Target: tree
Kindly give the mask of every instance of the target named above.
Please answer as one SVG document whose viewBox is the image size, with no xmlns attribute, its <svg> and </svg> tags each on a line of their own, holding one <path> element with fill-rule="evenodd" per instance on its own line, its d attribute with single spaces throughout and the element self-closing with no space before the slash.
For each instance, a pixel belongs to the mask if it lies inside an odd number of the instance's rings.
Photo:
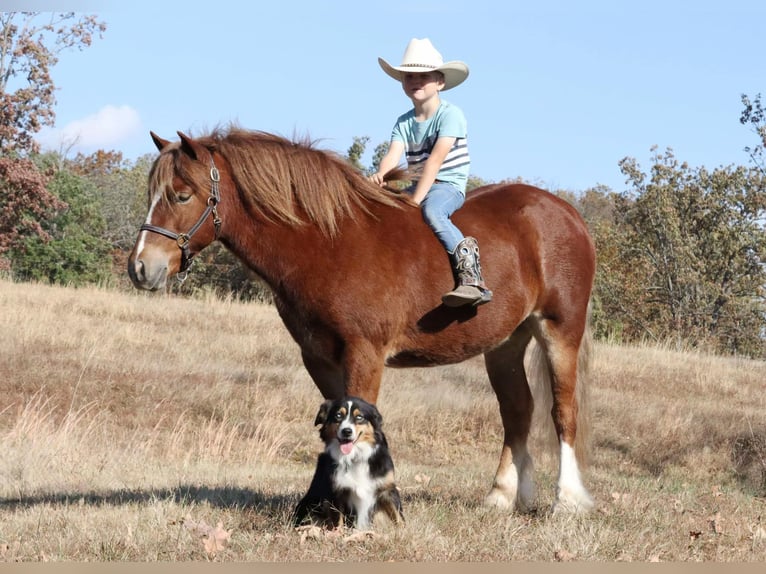
<svg viewBox="0 0 766 574">
<path fill-rule="evenodd" d="M 373 155 L 372 160 L 372 164 L 368 171 L 371 173 L 375 173 L 378 171 L 380 164 L 382 160 L 385 156 L 388 151 L 390 143 L 388 142 L 382 142 L 376 146 Z"/>
<path fill-rule="evenodd" d="M 66 206 L 46 189 L 50 174 L 42 173 L 30 159 L 39 150 L 33 136 L 45 125 L 53 125 L 55 97 L 51 69 L 56 64 L 58 53 L 71 48 L 81 49 L 91 44 L 93 34 L 104 30 L 106 25 L 96 22 L 95 16 L 81 16 L 77 20 L 75 13 L 0 12 L 0 269 L 8 269 L 7 253 L 21 244 L 30 235 L 44 240 L 48 238 L 43 226 L 45 220 Z"/>
<path fill-rule="evenodd" d="M 90 155 L 79 154 L 73 159 L 65 162 L 67 169 L 89 181 L 99 192 L 99 202 L 106 227 L 103 237 L 117 250 L 129 251 L 132 247 L 146 211 L 146 184 L 151 166 L 155 156 L 151 154 L 147 154 L 132 162 L 124 160 L 120 152 L 100 150 Z"/>
<path fill-rule="evenodd" d="M 739 121 L 744 125 L 750 124 L 755 134 L 756 134 L 761 142 L 754 147 L 747 146 L 745 150 L 750 156 L 752 161 L 762 172 L 766 173 L 766 165 L 764 162 L 764 155 L 766 148 L 766 112 L 763 108 L 760 94 L 756 95 L 752 100 L 746 94 L 741 96 L 744 108 Z"/>
<path fill-rule="evenodd" d="M 0 12 L 0 154 L 7 155 L 16 154 L 21 150 L 31 153 L 38 151 L 38 145 L 32 137 L 44 126 L 49 126 L 54 124 L 55 87 L 50 71 L 58 60 L 58 54 L 69 49 L 83 49 L 91 44 L 94 32 L 102 33 L 106 28 L 105 23 L 98 23 L 95 16 L 78 15 L 73 13 Z"/>
<path fill-rule="evenodd" d="M 361 161 L 366 149 L 366 146 L 370 139 L 368 136 L 354 136 L 352 144 L 347 151 L 347 159 L 359 172 L 364 173 L 365 169 Z"/>
<path fill-rule="evenodd" d="M 615 207 L 616 216 L 615 255 L 606 260 L 617 264 L 610 272 L 610 280 L 617 283 L 609 293 L 600 292 L 603 301 L 615 315 L 624 314 L 626 330 L 634 337 L 647 335 L 660 340 L 673 339 L 686 344 L 708 346 L 718 351 L 763 356 L 766 319 L 766 237 L 762 225 L 766 210 L 766 175 L 756 168 L 736 167 L 719 168 L 711 172 L 703 168 L 693 169 L 677 160 L 669 149 L 665 154 L 654 154 L 651 176 L 643 173 L 634 158 L 624 158 L 619 165 L 633 188 L 616 196 Z"/>
<path fill-rule="evenodd" d="M 98 190 L 91 182 L 66 170 L 59 170 L 53 175 L 48 188 L 58 199 L 67 204 L 68 208 L 44 223 L 45 238 L 35 235 L 29 236 L 11 252 L 12 267 L 15 276 L 20 279 L 72 285 L 80 285 L 103 282 L 109 279 L 111 272 L 110 244 L 103 238 L 106 226 L 102 216 Z M 56 157 L 49 155 L 37 160 L 50 165 L 59 161 Z"/>
<path fill-rule="evenodd" d="M 50 237 L 41 224 L 58 211 L 66 206 L 47 190 L 48 176 L 41 172 L 30 159 L 0 157 L 0 271 L 10 270 L 10 263 L 6 257 L 9 252 L 18 247 L 30 236 L 35 236 L 46 241 Z"/>
</svg>

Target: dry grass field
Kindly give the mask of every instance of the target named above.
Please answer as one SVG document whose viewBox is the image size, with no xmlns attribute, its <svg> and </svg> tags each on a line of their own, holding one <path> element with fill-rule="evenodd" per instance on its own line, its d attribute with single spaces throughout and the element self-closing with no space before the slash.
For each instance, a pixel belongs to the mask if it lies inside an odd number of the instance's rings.
<svg viewBox="0 0 766 574">
<path fill-rule="evenodd" d="M 542 439 L 536 439 L 539 511 L 531 515 L 509 514 L 481 506 L 497 463 L 502 433 L 496 403 L 479 358 L 453 367 L 386 372 L 379 403 L 394 458 L 407 524 L 397 529 L 380 519 L 373 534 L 292 529 L 289 514 L 308 486 L 321 445 L 312 421 L 322 399 L 301 366 L 298 351 L 271 306 L 216 300 L 199 301 L 95 289 L 72 289 L 0 282 L 0 561 L 222 561 L 434 561 L 761 562 L 766 560 L 766 363 L 650 347 L 596 343 L 591 384 L 593 441 L 591 463 L 583 477 L 599 506 L 586 516 L 549 515 L 556 473 L 555 459 L 544 454 Z"/>
</svg>

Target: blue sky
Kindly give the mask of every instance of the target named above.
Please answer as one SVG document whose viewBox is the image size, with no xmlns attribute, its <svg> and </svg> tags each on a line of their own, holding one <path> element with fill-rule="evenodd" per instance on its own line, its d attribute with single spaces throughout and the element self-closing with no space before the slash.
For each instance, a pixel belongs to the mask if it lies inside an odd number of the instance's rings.
<svg viewBox="0 0 766 574">
<path fill-rule="evenodd" d="M 237 2 L 80 0 L 70 7 L 98 14 L 108 25 L 104 37 L 82 52 L 64 52 L 52 73 L 57 86 L 56 127 L 40 136 L 53 149 L 78 139 L 71 152 L 116 149 L 131 159 L 154 150 L 147 131 L 175 140 L 177 129 L 195 135 L 230 122 L 287 136 L 308 135 L 327 148 L 345 153 L 354 136 L 369 136 L 369 149 L 388 138 L 395 118 L 411 105 L 398 84 L 378 68 L 378 55 L 397 65 L 410 38 L 429 37 L 447 60 L 463 60 L 471 67 L 468 81 L 443 96 L 463 108 L 468 120 L 473 175 L 492 181 L 520 177 L 548 187 L 580 191 L 601 183 L 621 192 L 626 186 L 617 162 L 627 156 L 636 158 L 646 171 L 651 165 L 651 147 L 672 148 L 678 160 L 709 168 L 749 162 L 743 147 L 757 144 L 756 136 L 739 123 L 742 94 L 766 93 L 766 52 L 762 49 L 766 2 L 751 0 L 536 1 L 497 0 L 355 1 L 284 0 Z M 25 0 L 24 9 L 52 8 L 57 3 Z M 0 0 L 3 9 L 17 9 L 18 2 Z"/>
</svg>

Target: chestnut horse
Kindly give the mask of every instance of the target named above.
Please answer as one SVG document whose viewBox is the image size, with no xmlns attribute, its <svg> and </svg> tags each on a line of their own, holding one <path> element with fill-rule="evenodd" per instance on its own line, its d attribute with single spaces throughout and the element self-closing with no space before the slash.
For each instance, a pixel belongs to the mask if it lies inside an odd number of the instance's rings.
<svg viewBox="0 0 766 574">
<path fill-rule="evenodd" d="M 171 143 L 151 133 L 160 154 L 151 168 L 148 185 L 149 211 L 127 264 L 134 286 L 150 290 L 162 289 L 170 276 L 187 269 L 192 257 L 217 238 L 271 287 L 277 311 L 300 349 L 305 367 L 325 399 L 355 395 L 375 404 L 384 367 L 414 367 L 454 364 L 483 353 L 490 382 L 498 400 L 504 435 L 499 465 L 486 503 L 525 512 L 536 506 L 532 461 L 527 445 L 534 403 L 523 359 L 532 338 L 536 340 L 543 379 L 536 386 L 547 394 L 559 446 L 559 472 L 554 510 L 584 511 L 593 504 L 580 476 L 585 429 L 584 374 L 589 346 L 589 305 L 595 269 L 595 249 L 585 224 L 574 207 L 544 190 L 521 184 L 490 185 L 474 191 L 452 218 L 463 232 L 480 240 L 484 278 L 495 294 L 491 304 L 454 308 L 441 305 L 441 294 L 454 286 L 447 254 L 423 220 L 419 209 L 406 197 L 371 184 L 338 155 L 268 134 L 233 127 L 193 139 L 179 132 L 180 141 Z"/>
</svg>

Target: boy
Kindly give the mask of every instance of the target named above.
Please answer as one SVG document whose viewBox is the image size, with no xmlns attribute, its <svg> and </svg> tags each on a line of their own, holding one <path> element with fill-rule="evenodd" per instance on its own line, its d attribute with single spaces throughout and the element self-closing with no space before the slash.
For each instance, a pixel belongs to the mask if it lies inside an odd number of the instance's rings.
<svg viewBox="0 0 766 574">
<path fill-rule="evenodd" d="M 441 297 L 445 306 L 479 305 L 491 301 L 492 293 L 484 283 L 481 272 L 478 244 L 474 237 L 465 237 L 449 217 L 464 203 L 470 160 L 467 145 L 467 124 L 462 111 L 456 106 L 440 99 L 440 92 L 457 86 L 467 78 L 469 71 L 465 63 L 458 61 L 443 62 L 442 56 L 427 39 L 412 39 L 406 48 L 401 65 L 395 68 L 379 57 L 377 62 L 388 75 L 401 82 L 404 91 L 415 107 L 398 118 L 393 130 L 388 152 L 380 162 L 379 170 L 368 179 L 383 186 L 385 174 L 398 166 L 402 154 L 406 154 L 409 169 L 413 175 L 413 184 L 408 190 L 414 202 L 421 206 L 423 217 L 449 255 L 456 282 L 455 288 Z"/>
</svg>

